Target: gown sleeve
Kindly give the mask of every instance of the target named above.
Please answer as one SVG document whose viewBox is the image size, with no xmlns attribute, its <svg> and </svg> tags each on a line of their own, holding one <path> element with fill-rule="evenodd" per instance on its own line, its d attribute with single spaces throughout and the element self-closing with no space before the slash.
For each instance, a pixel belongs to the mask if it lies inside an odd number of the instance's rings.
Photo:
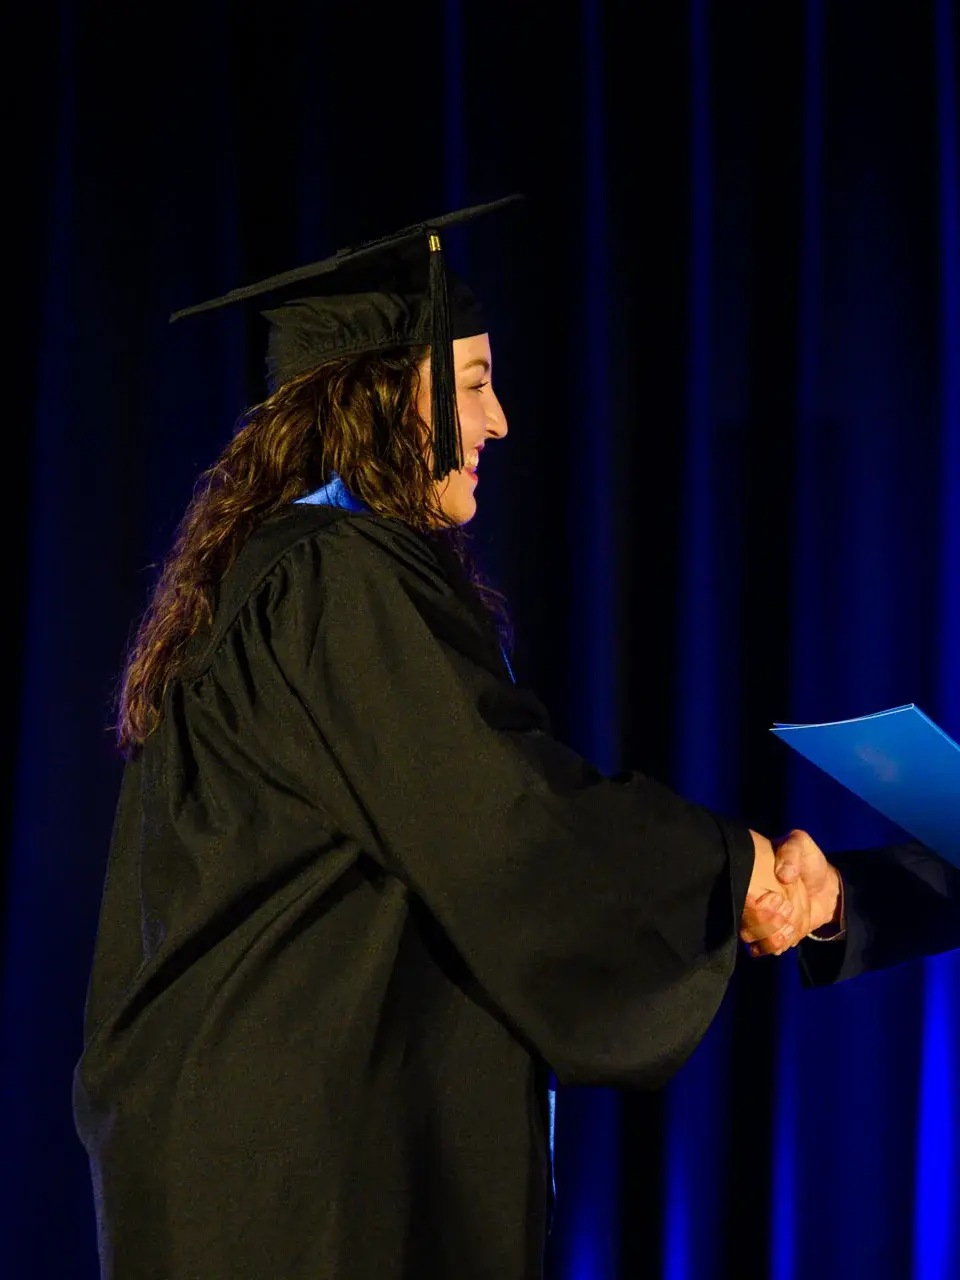
<svg viewBox="0 0 960 1280">
<path fill-rule="evenodd" d="M 402 544 L 388 546 L 359 519 L 293 548 L 283 567 L 284 580 L 263 623 L 317 734 L 316 748 L 336 760 L 337 783 L 316 799 L 385 868 L 406 883 L 440 926 L 501 1018 L 553 1069 L 561 1083 L 659 1085 L 692 1051 L 716 1012 L 736 960 L 738 922 L 754 859 L 751 835 L 641 775 L 609 780 L 549 735 L 539 703 L 512 685 L 493 645 L 485 654 L 476 623 L 434 561 Z"/>
</svg>

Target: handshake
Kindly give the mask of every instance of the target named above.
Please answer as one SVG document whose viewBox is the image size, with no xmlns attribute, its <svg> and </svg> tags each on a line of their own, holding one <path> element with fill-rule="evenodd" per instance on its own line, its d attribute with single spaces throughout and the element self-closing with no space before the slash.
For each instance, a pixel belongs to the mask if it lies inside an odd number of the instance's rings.
<svg viewBox="0 0 960 1280">
<path fill-rule="evenodd" d="M 780 955 L 813 933 L 822 942 L 842 937 L 845 929 L 842 879 L 807 832 L 796 830 L 774 843 L 752 831 L 755 849 L 754 867 L 741 921 L 740 936 L 753 956 Z"/>
</svg>

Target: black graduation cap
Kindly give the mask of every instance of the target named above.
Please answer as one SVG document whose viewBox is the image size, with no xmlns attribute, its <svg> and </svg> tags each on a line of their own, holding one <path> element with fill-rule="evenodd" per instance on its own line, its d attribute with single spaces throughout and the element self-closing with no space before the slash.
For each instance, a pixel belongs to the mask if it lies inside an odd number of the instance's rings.
<svg viewBox="0 0 960 1280">
<path fill-rule="evenodd" d="M 273 293 L 287 293 L 302 281 L 320 279 L 308 297 L 296 297 L 262 313 L 270 324 L 267 359 L 268 377 L 272 388 L 332 358 L 406 346 L 431 347 L 431 406 L 435 478 L 440 479 L 463 465 L 453 370 L 452 341 L 487 331 L 479 303 L 466 285 L 446 269 L 439 233 L 447 228 L 500 209 L 523 198 L 515 194 L 499 200 L 455 211 L 405 228 L 390 235 L 339 250 L 333 256 L 231 291 L 223 296 L 173 313 L 170 321 Z"/>
</svg>

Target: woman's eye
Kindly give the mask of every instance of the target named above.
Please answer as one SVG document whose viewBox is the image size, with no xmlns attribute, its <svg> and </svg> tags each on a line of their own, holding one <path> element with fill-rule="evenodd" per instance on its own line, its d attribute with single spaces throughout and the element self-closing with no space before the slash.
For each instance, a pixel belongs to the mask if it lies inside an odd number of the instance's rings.
<svg viewBox="0 0 960 1280">
<path fill-rule="evenodd" d="M 489 381 L 486 380 L 474 385 L 471 389 L 479 391 L 489 385 Z"/>
</svg>

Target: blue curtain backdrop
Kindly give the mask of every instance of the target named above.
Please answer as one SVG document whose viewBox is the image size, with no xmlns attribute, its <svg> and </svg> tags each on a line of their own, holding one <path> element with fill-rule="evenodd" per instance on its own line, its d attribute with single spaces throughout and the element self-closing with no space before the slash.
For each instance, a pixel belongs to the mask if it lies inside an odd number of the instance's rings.
<svg viewBox="0 0 960 1280">
<path fill-rule="evenodd" d="M 167 328 L 171 309 L 458 203 L 524 190 L 527 214 L 455 250 L 490 312 L 498 383 L 513 431 L 486 465 L 475 543 L 488 572 L 512 600 L 518 675 L 545 696 L 559 733 L 607 769 L 639 767 L 767 832 L 805 825 L 829 848 L 859 847 L 897 834 L 768 738 L 772 720 L 846 717 L 913 700 L 960 737 L 960 17 L 956 0 L 790 0 L 778 5 L 700 0 L 639 8 L 587 0 L 527 20 L 517 4 L 429 0 L 417 9 L 294 1 L 281 8 L 199 0 L 133 16 L 129 5 L 55 1 L 4 11 L 3 45 L 19 76 L 8 79 L 6 478 L 6 818 L 0 992 L 0 1274 L 22 1280 L 96 1276 L 91 1188 L 70 1117 L 70 1087 L 119 768 L 106 726 L 123 647 L 198 472 L 215 457 L 241 407 L 258 396 L 262 334 L 254 318 L 228 314 Z M 946 956 L 828 990 L 801 991 L 793 962 L 743 963 L 705 1043 L 662 1095 L 561 1091 L 558 1113 L 558 1213 L 548 1255 L 552 1280 L 850 1277 L 953 1280 L 960 1275 L 960 956 Z"/>
</svg>

